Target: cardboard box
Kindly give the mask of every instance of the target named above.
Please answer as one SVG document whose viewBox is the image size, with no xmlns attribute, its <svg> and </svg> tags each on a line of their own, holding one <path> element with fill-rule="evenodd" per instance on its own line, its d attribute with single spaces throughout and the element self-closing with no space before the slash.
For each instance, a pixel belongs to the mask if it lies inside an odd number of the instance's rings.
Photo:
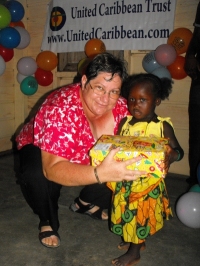
<svg viewBox="0 0 200 266">
<path fill-rule="evenodd" d="M 110 150 L 116 147 L 121 147 L 121 149 L 115 156 L 115 161 L 121 161 L 129 159 L 134 157 L 141 156 L 143 159 L 127 167 L 127 168 L 135 170 L 145 170 L 148 174 L 144 176 L 150 175 L 156 177 L 165 177 L 166 173 L 164 165 L 164 161 L 166 149 L 166 144 L 168 144 L 168 139 L 155 137 L 139 137 L 112 135 L 103 135 L 97 142 L 91 150 L 90 149 L 91 162 L 93 166 L 98 166 L 104 159 L 108 154 Z"/>
</svg>

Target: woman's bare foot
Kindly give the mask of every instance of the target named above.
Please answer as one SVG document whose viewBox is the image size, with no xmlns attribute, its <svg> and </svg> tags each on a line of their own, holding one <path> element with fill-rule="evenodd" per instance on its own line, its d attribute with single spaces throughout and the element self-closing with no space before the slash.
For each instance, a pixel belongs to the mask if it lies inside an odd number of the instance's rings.
<svg viewBox="0 0 200 266">
<path fill-rule="evenodd" d="M 40 234 L 41 238 L 41 240 L 42 244 L 43 244 L 48 247 L 58 247 L 60 244 L 60 240 L 58 236 L 54 235 L 52 235 L 48 237 L 43 237 L 42 239 L 42 235 L 41 233 L 50 232 L 52 232 L 53 231 L 51 227 L 52 226 L 42 226 L 41 228 Z"/>
<path fill-rule="evenodd" d="M 140 257 L 140 250 L 144 245 L 144 243 L 138 244 L 136 244 L 130 243 L 130 246 L 127 252 L 123 255 L 117 258 L 112 261 L 112 264 L 116 266 L 130 266 L 135 265 L 138 261 L 139 263 Z"/>
</svg>

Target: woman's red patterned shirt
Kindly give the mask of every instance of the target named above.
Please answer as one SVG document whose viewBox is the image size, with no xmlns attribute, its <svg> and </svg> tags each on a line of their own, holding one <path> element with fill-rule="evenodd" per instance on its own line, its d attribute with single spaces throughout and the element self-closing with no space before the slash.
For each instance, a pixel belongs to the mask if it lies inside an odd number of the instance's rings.
<svg viewBox="0 0 200 266">
<path fill-rule="evenodd" d="M 94 144 L 95 140 L 90 129 L 90 126 L 84 113 L 79 93 L 80 89 L 80 83 L 69 85 L 56 90 L 49 95 L 41 106 L 35 117 L 31 119 L 29 123 L 25 124 L 16 139 L 17 143 L 19 149 L 28 144 L 33 144 L 43 150 L 52 154 L 60 156 L 65 158 L 71 162 L 86 164 L 90 164 L 89 151 Z M 120 97 L 112 111 L 115 123 L 113 134 L 116 134 L 119 123 L 122 118 L 128 114 L 127 105 L 126 100 Z"/>
</svg>

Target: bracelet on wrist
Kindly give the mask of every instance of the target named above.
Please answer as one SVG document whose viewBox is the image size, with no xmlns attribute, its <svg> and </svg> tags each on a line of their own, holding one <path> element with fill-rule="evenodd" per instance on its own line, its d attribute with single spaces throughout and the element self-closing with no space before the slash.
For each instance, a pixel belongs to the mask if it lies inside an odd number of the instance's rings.
<svg viewBox="0 0 200 266">
<path fill-rule="evenodd" d="M 176 160 L 177 161 L 179 161 L 181 157 L 180 151 L 177 149 L 174 150 L 178 153 L 178 156 Z"/>
<path fill-rule="evenodd" d="M 97 168 L 95 166 L 94 170 L 94 174 L 98 183 L 98 184 L 102 184 L 102 183 L 99 178 L 97 171 Z"/>
</svg>

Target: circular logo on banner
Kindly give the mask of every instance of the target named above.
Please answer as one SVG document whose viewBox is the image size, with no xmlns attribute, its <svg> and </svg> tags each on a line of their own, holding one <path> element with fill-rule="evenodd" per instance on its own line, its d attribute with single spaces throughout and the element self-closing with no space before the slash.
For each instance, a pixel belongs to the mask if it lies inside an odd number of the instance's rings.
<svg viewBox="0 0 200 266">
<path fill-rule="evenodd" d="M 64 10 L 60 7 L 54 7 L 51 12 L 50 23 L 50 27 L 52 31 L 59 31 L 64 25 L 66 21 L 66 14 Z"/>
</svg>

